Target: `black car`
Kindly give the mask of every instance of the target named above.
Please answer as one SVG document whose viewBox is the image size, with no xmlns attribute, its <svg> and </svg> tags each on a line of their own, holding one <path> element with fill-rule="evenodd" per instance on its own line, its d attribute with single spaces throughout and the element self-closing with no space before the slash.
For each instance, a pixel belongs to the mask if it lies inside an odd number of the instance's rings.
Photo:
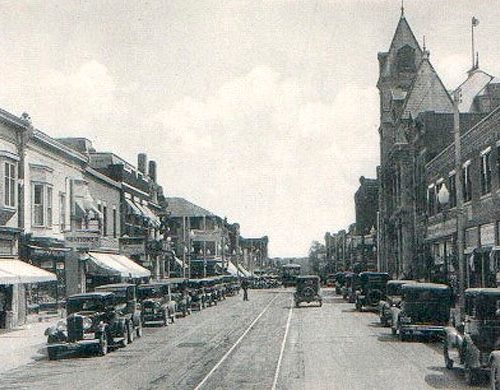
<svg viewBox="0 0 500 390">
<path fill-rule="evenodd" d="M 133 342 L 135 337 L 141 337 L 143 332 L 142 323 L 142 317 L 140 309 L 140 306 L 137 301 L 137 288 L 135 284 L 120 283 L 118 284 L 109 284 L 100 286 L 95 288 L 95 292 L 111 292 L 115 294 L 115 302 L 117 309 L 126 318 L 128 329 L 128 342 Z"/>
<path fill-rule="evenodd" d="M 207 297 L 206 297 L 201 279 L 188 279 L 188 291 L 190 296 L 191 306 L 192 309 L 200 310 L 206 306 Z"/>
<path fill-rule="evenodd" d="M 67 317 L 46 330 L 48 356 L 51 361 L 70 352 L 95 352 L 102 356 L 107 354 L 110 347 L 121 346 L 126 346 L 129 339 L 129 328 L 127 317 L 122 314 L 119 301 L 118 304 L 114 293 L 107 292 L 98 292 L 94 293 L 78 294 L 68 297 L 66 307 Z"/>
<path fill-rule="evenodd" d="M 172 300 L 175 301 L 176 307 L 176 316 L 182 316 L 184 317 L 191 314 L 191 297 L 188 290 L 188 283 L 187 279 L 181 278 L 172 278 L 167 281 L 170 287 L 170 292 Z"/>
<path fill-rule="evenodd" d="M 445 332 L 445 328 L 448 324 L 450 317 L 450 310 L 452 303 L 452 296 L 450 287 L 444 284 L 424 283 L 408 283 L 401 286 L 402 296 L 402 301 L 400 307 L 392 307 L 393 317 L 392 330 L 393 334 L 398 333 L 401 341 L 406 341 L 409 337 L 414 335 L 435 336 L 442 336 Z"/>
<path fill-rule="evenodd" d="M 356 299 L 356 291 L 360 288 L 359 281 L 359 275 L 355 273 L 351 272 L 347 272 L 345 275 L 345 280 L 344 284 L 341 289 L 343 299 L 348 301 L 350 303 L 355 303 Z"/>
<path fill-rule="evenodd" d="M 378 307 L 380 301 L 385 298 L 386 290 L 386 284 L 391 278 L 388 273 L 374 272 L 363 272 L 359 274 L 359 289 L 356 293 L 355 304 L 356 310 L 361 311 L 365 307 L 369 307 L 373 308 Z"/>
<path fill-rule="evenodd" d="M 142 284 L 137 287 L 138 299 L 141 305 L 141 309 L 142 323 L 145 325 L 149 323 L 160 323 L 164 326 L 168 325 L 169 319 L 172 324 L 175 320 L 176 310 L 176 306 L 175 302 L 171 300 L 168 283 L 155 282 L 155 283 Z"/>
<path fill-rule="evenodd" d="M 467 384 L 472 385 L 476 384 L 480 378 L 481 371 L 490 371 L 491 379 L 491 389 L 500 389 L 500 309 L 500 288 L 472 288 L 465 291 L 465 317 L 464 322 L 456 327 L 446 327 L 446 335 L 443 348 L 444 361 L 446 368 L 451 369 L 456 363 L 463 366 Z"/>
<path fill-rule="evenodd" d="M 308 275 L 304 276 L 298 276 L 296 279 L 296 290 L 294 294 L 294 298 L 295 306 L 299 307 L 300 303 L 305 302 L 309 303 L 312 302 L 318 302 L 320 307 L 322 304 L 322 298 L 320 294 L 320 280 L 319 276 L 313 275 Z"/>
<path fill-rule="evenodd" d="M 393 314 L 391 308 L 400 306 L 402 298 L 402 293 L 401 288 L 404 284 L 411 283 L 416 283 L 416 281 L 410 280 L 388 280 L 386 287 L 386 294 L 384 299 L 380 301 L 379 306 L 379 313 L 380 321 L 381 325 L 385 326 L 389 326 L 392 324 Z"/>
</svg>

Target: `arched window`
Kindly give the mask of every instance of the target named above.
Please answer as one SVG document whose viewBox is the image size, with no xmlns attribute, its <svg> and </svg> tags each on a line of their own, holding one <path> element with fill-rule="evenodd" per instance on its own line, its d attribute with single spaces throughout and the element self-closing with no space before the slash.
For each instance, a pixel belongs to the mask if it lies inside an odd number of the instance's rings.
<svg viewBox="0 0 500 390">
<path fill-rule="evenodd" d="M 411 71 L 415 71 L 416 67 L 415 60 L 415 49 L 414 49 L 408 45 L 405 45 L 398 50 L 397 55 L 397 67 L 399 72 Z"/>
</svg>

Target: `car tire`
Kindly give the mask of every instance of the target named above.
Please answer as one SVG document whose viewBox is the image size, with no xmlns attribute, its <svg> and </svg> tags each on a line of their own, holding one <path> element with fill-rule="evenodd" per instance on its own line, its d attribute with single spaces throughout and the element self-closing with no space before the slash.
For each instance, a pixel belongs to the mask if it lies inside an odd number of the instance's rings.
<svg viewBox="0 0 500 390">
<path fill-rule="evenodd" d="M 319 307 L 322 307 L 322 300 L 320 300 L 319 303 Z"/>
<path fill-rule="evenodd" d="M 464 373 L 465 381 L 468 386 L 474 386 L 479 383 L 478 382 L 478 373 L 476 369 L 470 367 L 467 361 L 464 365 Z"/>
<path fill-rule="evenodd" d="M 443 358 L 444 356 L 445 367 L 449 370 L 453 369 L 454 361 L 450 358 L 449 353 L 448 346 L 446 341 L 445 339 L 443 346 Z"/>
<path fill-rule="evenodd" d="M 491 363 L 490 372 L 490 376 L 491 390 L 500 390 L 500 381 L 498 377 L 499 369 L 498 363 L 497 360 L 493 359 Z"/>
<path fill-rule="evenodd" d="M 139 338 L 143 336 L 143 328 L 142 323 L 139 323 L 138 327 L 136 329 L 136 336 Z"/>
<path fill-rule="evenodd" d="M 126 347 L 129 343 L 130 336 L 129 333 L 129 326 L 126 324 L 125 324 L 122 335 L 121 347 Z"/>
<path fill-rule="evenodd" d="M 388 322 L 386 317 L 382 315 L 380 317 L 380 322 L 381 326 L 386 327 L 388 326 Z"/>
<path fill-rule="evenodd" d="M 410 335 L 407 335 L 404 331 L 400 329 L 399 332 L 399 340 L 402 342 L 406 342 L 408 340 L 409 336 Z"/>
<path fill-rule="evenodd" d="M 47 348 L 48 359 L 51 360 L 57 360 L 58 358 L 58 348 Z"/>
<path fill-rule="evenodd" d="M 100 356 L 104 356 L 108 353 L 109 347 L 108 339 L 105 332 L 104 332 L 100 335 L 99 340 L 99 344 L 98 355 Z"/>
<path fill-rule="evenodd" d="M 133 343 L 133 342 L 135 338 L 134 326 L 132 321 L 130 321 L 128 325 L 128 340 L 129 344 Z"/>
<path fill-rule="evenodd" d="M 362 305 L 358 302 L 356 302 L 355 305 L 356 310 L 360 312 L 362 311 Z"/>
<path fill-rule="evenodd" d="M 391 327 L 391 331 L 392 335 L 397 335 L 397 329 L 393 327 Z"/>
</svg>

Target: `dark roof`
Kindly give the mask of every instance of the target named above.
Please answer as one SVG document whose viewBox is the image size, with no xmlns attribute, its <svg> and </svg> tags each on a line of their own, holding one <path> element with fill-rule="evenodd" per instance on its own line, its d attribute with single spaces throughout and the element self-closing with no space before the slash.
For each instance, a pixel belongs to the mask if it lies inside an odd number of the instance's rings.
<svg viewBox="0 0 500 390">
<path fill-rule="evenodd" d="M 115 295 L 111 292 L 91 292 L 93 293 L 89 293 L 75 294 L 68 297 L 68 300 L 82 298 L 100 298 L 108 296 Z"/>
<path fill-rule="evenodd" d="M 102 285 L 95 288 L 96 290 L 113 289 L 135 286 L 134 284 L 123 283 L 119 283 L 117 284 L 112 284 Z"/>
<path fill-rule="evenodd" d="M 389 274 L 385 272 L 362 272 L 358 275 L 376 276 L 384 275 L 385 276 L 389 276 Z"/>
<path fill-rule="evenodd" d="M 417 281 L 413 280 L 391 280 L 386 284 L 397 285 L 401 285 L 409 283 L 418 283 Z"/>
<path fill-rule="evenodd" d="M 446 285 L 442 284 L 428 283 L 407 283 L 402 286 L 402 288 L 406 290 L 409 289 L 415 290 L 419 289 L 424 290 L 432 289 L 437 290 L 445 290 L 450 289 L 450 287 Z"/>
<path fill-rule="evenodd" d="M 500 296 L 500 288 L 470 288 L 465 291 L 466 296 L 467 295 L 496 295 Z"/>
<path fill-rule="evenodd" d="M 168 211 L 172 214 L 169 214 L 173 217 L 195 217 L 212 216 L 216 216 L 213 213 L 183 198 L 175 197 L 167 197 L 168 207 Z"/>
</svg>

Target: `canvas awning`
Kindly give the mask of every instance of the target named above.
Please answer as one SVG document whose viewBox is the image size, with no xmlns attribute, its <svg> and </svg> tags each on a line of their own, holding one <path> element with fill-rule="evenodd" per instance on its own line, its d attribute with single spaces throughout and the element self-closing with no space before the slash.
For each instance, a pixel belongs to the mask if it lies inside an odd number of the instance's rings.
<svg viewBox="0 0 500 390">
<path fill-rule="evenodd" d="M 242 265 L 238 265 L 238 269 L 241 273 L 242 274 L 246 277 L 250 277 L 251 275 L 251 273 L 245 269 Z"/>
<path fill-rule="evenodd" d="M 140 209 L 144 217 L 149 220 L 149 223 L 154 227 L 159 228 L 160 226 L 160 221 L 158 217 L 154 214 L 152 210 L 151 210 L 146 206 L 141 205 L 139 204 L 135 204 L 136 207 Z"/>
<path fill-rule="evenodd" d="M 124 255 L 98 252 L 89 252 L 89 256 L 88 260 L 89 264 L 89 273 L 98 275 L 111 276 L 119 276 L 125 278 L 143 278 L 151 276 L 151 272 L 133 261 Z"/>
<path fill-rule="evenodd" d="M 235 265 L 230 261 L 229 260 L 228 266 L 226 272 L 230 274 L 230 275 L 237 276 L 241 275 L 241 273 Z"/>
<path fill-rule="evenodd" d="M 0 259 L 0 284 L 20 284 L 35 283 L 55 281 L 57 280 L 56 275 L 52 273 L 39 268 L 17 259 Z"/>
</svg>

